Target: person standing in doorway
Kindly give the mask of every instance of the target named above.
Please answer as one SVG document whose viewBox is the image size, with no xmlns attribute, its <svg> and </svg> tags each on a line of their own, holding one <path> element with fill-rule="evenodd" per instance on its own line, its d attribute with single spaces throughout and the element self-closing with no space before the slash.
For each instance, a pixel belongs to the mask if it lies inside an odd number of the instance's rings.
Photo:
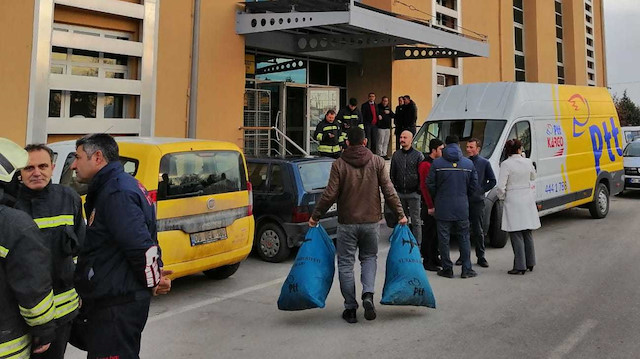
<svg viewBox="0 0 640 359">
<path fill-rule="evenodd" d="M 422 240 L 421 198 L 420 193 L 420 185 L 418 168 L 420 163 L 424 160 L 424 155 L 419 151 L 415 150 L 412 146 L 413 135 L 410 131 L 406 130 L 401 133 L 400 139 L 401 149 L 393 153 L 390 168 L 390 177 L 402 204 L 404 212 L 409 214 L 411 225 L 411 230 L 418 243 L 421 244 Z"/>
<path fill-rule="evenodd" d="M 361 108 L 361 112 L 363 117 L 363 121 L 364 125 L 365 135 L 368 141 L 367 148 L 371 149 L 375 153 L 376 153 L 378 132 L 377 131 L 377 123 L 379 119 L 378 117 L 379 113 L 378 114 L 377 104 L 375 103 L 376 97 L 375 93 L 372 92 L 368 94 L 368 101 L 362 104 Z"/>
<path fill-rule="evenodd" d="M 522 156 L 522 142 L 517 139 L 508 140 L 505 146 L 505 151 L 508 158 L 502 162 L 497 187 L 497 194 L 499 199 L 504 201 L 504 206 L 501 229 L 508 232 L 512 244 L 514 255 L 513 269 L 508 271 L 508 274 L 525 274 L 526 270 L 533 271 L 536 261 L 532 231 L 541 227 L 535 200 L 535 192 L 531 187 L 531 183 L 536 177 L 536 171 L 531 160 Z"/>
<path fill-rule="evenodd" d="M 377 155 L 382 157 L 386 160 L 390 159 L 387 154 L 389 145 L 390 133 L 390 129 L 392 121 L 395 115 L 391 108 L 388 96 L 383 96 L 380 104 L 378 104 L 378 114 L 377 131 L 378 135 L 377 138 L 378 142 L 376 152 Z"/>
<path fill-rule="evenodd" d="M 404 98 L 405 110 L 404 125 L 404 129 L 410 131 L 414 136 L 416 132 L 417 117 L 418 115 L 418 109 L 416 104 L 409 95 L 405 95 Z"/>
<path fill-rule="evenodd" d="M 332 204 L 338 202 L 337 259 L 340 285 L 345 307 L 342 318 L 349 323 L 357 323 L 356 311 L 358 307 L 353 269 L 357 250 L 361 266 L 361 278 L 363 290 L 362 303 L 365 311 L 364 316 L 366 320 L 375 320 L 376 314 L 373 298 L 376 274 L 379 232 L 379 222 L 382 217 L 380 192 L 382 191 L 385 200 L 396 214 L 400 224 L 407 223 L 400 201 L 385 169 L 385 161 L 366 148 L 366 139 L 363 130 L 356 127 L 349 129 L 347 147 L 340 158 L 333 163 L 328 183 L 309 220 L 309 226 L 314 227 Z"/>
<path fill-rule="evenodd" d="M 441 157 L 444 144 L 440 139 L 435 138 L 430 140 L 429 145 L 429 152 L 425 157 L 424 161 L 421 162 L 418 168 L 421 192 L 423 201 L 422 204 L 422 216 L 423 220 L 421 252 L 423 259 L 423 265 L 426 270 L 438 272 L 441 268 L 441 261 L 439 257 L 438 242 L 435 214 L 435 207 L 432 199 L 427 187 L 427 178 L 434 160 Z"/>
<path fill-rule="evenodd" d="M 457 136 L 451 135 L 445 139 L 446 146 L 443 151 L 443 155 L 434 161 L 427 178 L 427 185 L 430 193 L 435 202 L 435 217 L 437 221 L 437 227 L 442 268 L 437 274 L 444 277 L 453 278 L 453 264 L 450 258 L 450 239 L 452 232 L 457 236 L 461 255 L 463 261 L 461 278 L 467 278 L 474 277 L 478 274 L 472 269 L 470 258 L 469 226 L 469 197 L 473 195 L 478 187 L 477 174 L 472 162 L 463 156 L 458 144 L 459 140 Z"/>
<path fill-rule="evenodd" d="M 400 145 L 400 135 L 403 130 L 405 126 L 404 124 L 405 120 L 404 121 L 405 114 L 404 97 L 400 96 L 398 99 L 398 106 L 396 106 L 395 116 L 394 121 L 395 146 L 396 150 L 400 150 L 401 146 Z"/>
<path fill-rule="evenodd" d="M 342 141 L 343 139 L 341 122 L 336 120 L 336 112 L 331 109 L 326 112 L 325 118 L 317 125 L 314 134 L 314 138 L 319 142 L 318 149 L 319 155 L 322 156 L 334 158 L 338 158 L 341 153 L 343 144 Z"/>
<path fill-rule="evenodd" d="M 479 139 L 472 138 L 467 141 L 466 150 L 468 156 L 473 163 L 478 175 L 478 190 L 470 197 L 469 204 L 470 234 L 470 238 L 475 248 L 478 265 L 485 268 L 489 267 L 485 254 L 485 241 L 483 225 L 484 221 L 485 203 L 485 193 L 495 187 L 496 183 L 496 179 L 489 161 L 480 155 L 481 143 Z M 456 265 L 462 265 L 462 257 L 456 261 Z"/>
<path fill-rule="evenodd" d="M 70 187 L 51 183 L 51 178 L 55 166 L 53 165 L 54 152 L 44 144 L 32 144 L 25 147 L 29 155 L 29 162 L 20 172 L 22 184 L 20 188 L 15 208 L 23 211 L 30 215 L 40 230 L 44 243 L 50 250 L 53 264 L 51 270 L 55 309 L 56 337 L 47 351 L 41 354 L 35 354 L 31 358 L 42 358 L 63 359 L 70 336 L 72 321 L 78 314 L 79 298 L 74 286 L 74 275 L 75 265 L 72 257 L 77 255 L 85 236 L 85 223 L 82 213 L 81 197 Z"/>
</svg>

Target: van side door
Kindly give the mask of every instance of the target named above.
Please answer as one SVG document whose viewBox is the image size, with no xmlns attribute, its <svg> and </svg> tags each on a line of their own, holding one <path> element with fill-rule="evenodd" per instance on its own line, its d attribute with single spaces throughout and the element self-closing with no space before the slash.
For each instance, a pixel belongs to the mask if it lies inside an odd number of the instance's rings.
<svg viewBox="0 0 640 359">
<path fill-rule="evenodd" d="M 538 152 L 535 132 L 532 128 L 534 121 L 530 118 L 522 118 L 514 122 L 509 132 L 509 135 L 506 140 L 514 139 L 515 138 L 521 141 L 526 157 L 531 159 L 538 172 Z M 531 184 L 536 187 L 536 202 L 540 197 L 540 189 L 535 185 L 539 182 L 537 178 L 535 182 Z M 507 158 L 503 152 L 502 159 L 503 160 Z"/>
</svg>

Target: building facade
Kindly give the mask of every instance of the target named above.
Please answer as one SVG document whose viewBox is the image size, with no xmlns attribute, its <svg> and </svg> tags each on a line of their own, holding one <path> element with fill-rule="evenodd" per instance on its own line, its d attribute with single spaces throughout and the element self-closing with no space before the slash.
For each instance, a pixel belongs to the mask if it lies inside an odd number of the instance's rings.
<svg viewBox="0 0 640 359">
<path fill-rule="evenodd" d="M 234 0 L 30 0 L 0 2 L 0 78 L 2 82 L 3 135 L 19 143 L 54 142 L 94 132 L 129 135 L 207 138 L 235 142 L 249 153 L 313 151 L 315 147 L 311 133 L 327 109 L 343 107 L 350 96 L 364 102 L 370 92 L 389 97 L 394 106 L 399 96 L 409 94 L 417 104 L 419 123 L 425 119 L 438 95 L 447 86 L 468 83 L 506 81 L 523 81 L 600 86 L 607 85 L 602 0 L 362 0 L 288 0 L 254 1 L 241 4 Z M 285 145 L 279 131 L 293 142 Z"/>
</svg>

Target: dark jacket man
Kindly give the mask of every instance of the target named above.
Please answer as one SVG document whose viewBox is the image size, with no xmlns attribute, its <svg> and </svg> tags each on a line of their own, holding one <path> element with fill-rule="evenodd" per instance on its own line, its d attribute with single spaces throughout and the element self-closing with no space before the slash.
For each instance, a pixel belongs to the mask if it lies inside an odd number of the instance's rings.
<svg viewBox="0 0 640 359">
<path fill-rule="evenodd" d="M 477 173 L 478 179 L 478 187 L 469 200 L 471 202 L 483 202 L 485 198 L 485 193 L 489 191 L 494 188 L 497 182 L 496 178 L 489 161 L 480 155 L 468 157 L 473 163 Z"/>
<path fill-rule="evenodd" d="M 407 150 L 402 149 L 395 151 L 392 157 L 390 169 L 390 177 L 397 192 L 402 194 L 415 193 L 420 193 L 420 185 L 418 168 L 420 164 L 424 159 L 424 155 L 412 147 Z"/>
<path fill-rule="evenodd" d="M 85 212 L 88 217 L 86 241 L 80 253 L 76 270 L 78 287 L 82 299 L 88 302 L 107 300 L 111 298 L 132 297 L 148 298 L 152 295 L 148 289 L 158 284 L 159 247 L 157 243 L 155 211 L 147 192 L 136 179 L 126 173 L 119 162 L 110 162 L 96 174 L 89 186 L 85 207 Z"/>
<path fill-rule="evenodd" d="M 395 113 L 394 113 L 389 105 L 385 106 L 381 103 L 379 103 L 377 108 L 378 114 L 383 117 L 377 121 L 376 126 L 380 129 L 390 129 L 392 124 L 392 120 L 395 116 Z M 389 111 L 388 115 L 385 111 Z"/>
<path fill-rule="evenodd" d="M 469 220 L 469 197 L 475 193 L 478 187 L 477 173 L 471 160 L 464 157 L 458 143 L 454 144 L 449 144 L 444 148 L 442 157 L 434 160 L 427 179 L 427 185 L 434 202 L 436 210 L 435 216 L 436 220 L 451 221 Z"/>
<path fill-rule="evenodd" d="M 153 202 L 146 190 L 135 178 L 125 172 L 119 160 L 118 146 L 114 139 L 106 134 L 91 134 L 76 141 L 76 158 L 71 166 L 80 182 L 89 183 L 85 212 L 88 217 L 86 239 L 79 255 L 76 273 L 76 288 L 83 301 L 81 314 L 85 328 L 83 334 L 84 345 L 90 358 L 99 357 L 139 358 L 141 334 L 147 321 L 151 295 L 160 292 L 164 282 L 168 293 L 170 282 L 164 277 L 156 233 L 156 218 Z"/>
<path fill-rule="evenodd" d="M 54 295 L 54 301 L 56 308 L 55 318 L 59 326 L 70 321 L 77 315 L 78 301 L 78 295 L 74 287 L 74 275 L 75 265 L 72 258 L 79 253 L 80 244 L 84 242 L 85 230 L 85 224 L 82 214 L 81 198 L 73 189 L 65 186 L 50 183 L 43 189 L 38 191 L 22 186 L 20 190 L 15 208 L 24 211 L 32 217 L 39 228 L 44 240 L 52 255 L 52 265 L 51 270 Z"/>
</svg>

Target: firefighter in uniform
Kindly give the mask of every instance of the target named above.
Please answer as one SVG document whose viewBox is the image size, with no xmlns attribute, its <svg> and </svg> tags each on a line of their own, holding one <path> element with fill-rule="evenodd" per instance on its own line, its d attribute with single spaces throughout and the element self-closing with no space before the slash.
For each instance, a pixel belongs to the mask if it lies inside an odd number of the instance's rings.
<svg viewBox="0 0 640 359">
<path fill-rule="evenodd" d="M 159 246 L 157 242 L 155 209 L 152 200 L 142 185 L 133 177 L 125 172 L 119 160 L 118 146 L 114 139 L 106 134 L 94 134 L 83 137 L 76 142 L 76 158 L 70 168 L 76 171 L 79 182 L 89 183 L 84 213 L 88 216 L 85 241 L 80 250 L 76 271 L 75 284 L 83 303 L 78 321 L 84 325 L 84 330 L 74 330 L 71 344 L 85 347 L 89 358 L 139 358 L 141 336 L 146 323 L 152 294 L 164 294 L 170 290 L 170 280 L 164 277 L 170 271 L 162 271 Z M 76 332 L 84 334 L 81 339 Z"/>
<path fill-rule="evenodd" d="M 363 118 L 361 113 L 357 106 L 357 99 L 353 98 L 349 98 L 349 104 L 338 112 L 337 117 L 338 121 L 342 122 L 342 133 L 340 138 L 340 142 L 343 148 L 346 147 L 345 142 L 347 139 L 347 134 L 348 130 L 352 127 L 358 127 L 364 130 Z"/>
<path fill-rule="evenodd" d="M 84 241 L 85 229 L 85 223 L 82 214 L 81 200 L 78 194 L 69 187 L 50 183 L 54 167 L 53 160 L 53 151 L 44 144 L 28 145 L 25 149 L 29 155 L 29 163 L 20 171 L 22 185 L 19 192 L 15 208 L 24 211 L 32 217 L 39 228 L 46 245 L 51 252 L 52 260 L 51 274 L 54 297 L 56 329 L 56 338 L 45 353 L 34 355 L 33 358 L 50 358 L 63 359 L 70 335 L 72 322 L 78 311 L 79 299 L 73 284 L 75 265 L 72 258 L 77 254 L 80 244 Z"/>
<path fill-rule="evenodd" d="M 319 142 L 318 151 L 321 156 L 330 157 L 336 159 L 340 157 L 341 151 L 343 144 L 339 141 L 343 138 L 342 133 L 342 125 L 341 121 L 335 119 L 336 115 L 335 110 L 328 110 L 323 121 L 320 122 L 317 126 L 314 133 L 314 138 Z"/>
<path fill-rule="evenodd" d="M 0 137 L 0 313 L 0 358 L 29 359 L 31 352 L 41 353 L 46 351 L 55 337 L 55 309 L 50 274 L 50 253 L 43 243 L 38 228 L 30 217 L 25 213 L 6 206 L 3 201 L 5 185 L 11 181 L 16 170 L 27 164 L 28 155 L 19 145 Z"/>
</svg>

